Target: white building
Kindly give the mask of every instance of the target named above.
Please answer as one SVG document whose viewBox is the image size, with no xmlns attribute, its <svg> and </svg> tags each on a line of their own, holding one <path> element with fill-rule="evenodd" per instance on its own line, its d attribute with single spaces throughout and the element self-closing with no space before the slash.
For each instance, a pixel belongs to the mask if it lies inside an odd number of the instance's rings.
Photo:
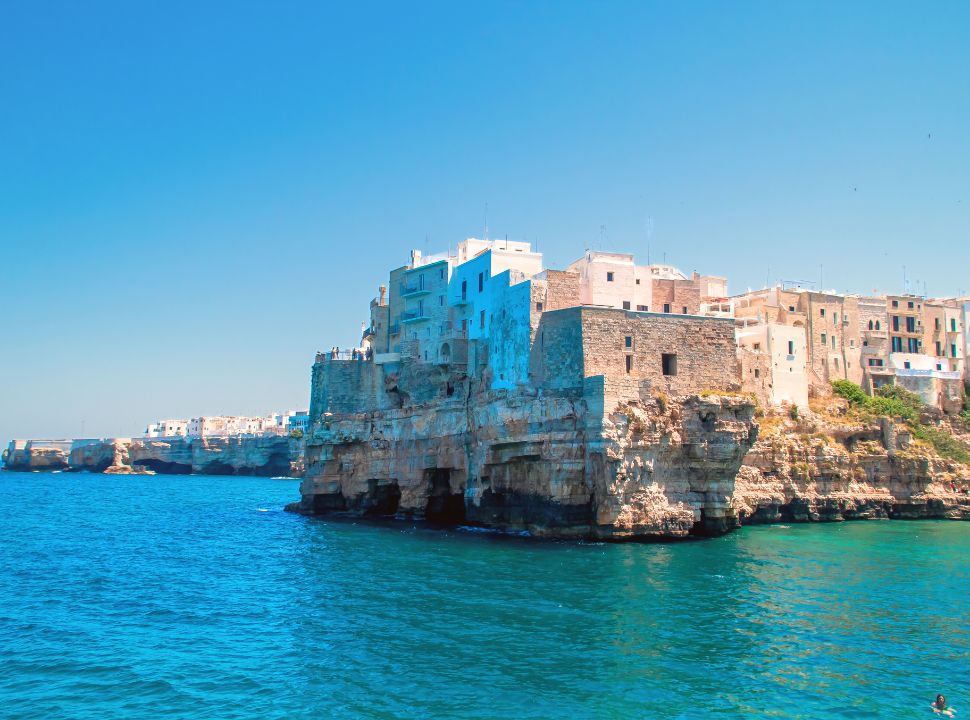
<svg viewBox="0 0 970 720">
<path fill-rule="evenodd" d="M 160 420 L 154 423 L 150 423 L 146 428 L 144 435 L 147 438 L 178 437 L 185 437 L 188 433 L 189 421 L 184 419 L 169 419 L 165 420 Z"/>
<path fill-rule="evenodd" d="M 806 335 L 803 329 L 780 323 L 770 323 L 763 320 L 739 320 L 736 333 L 742 372 L 742 389 L 747 392 L 753 392 L 761 403 L 769 406 L 794 405 L 802 409 L 808 408 L 808 387 Z"/>
</svg>

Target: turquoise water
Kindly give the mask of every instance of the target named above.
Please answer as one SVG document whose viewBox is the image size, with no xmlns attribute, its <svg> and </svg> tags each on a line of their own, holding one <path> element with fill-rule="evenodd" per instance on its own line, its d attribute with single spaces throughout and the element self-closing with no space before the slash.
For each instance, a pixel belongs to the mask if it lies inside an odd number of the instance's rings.
<svg viewBox="0 0 970 720">
<path fill-rule="evenodd" d="M 298 492 L 296 482 L 250 478 L 1 473 L 0 495 L 0 716 L 12 718 L 440 718 L 716 718 L 933 717 L 927 705 L 938 690 L 970 717 L 970 523 L 882 522 L 748 528 L 717 540 L 661 545 L 583 545 L 500 538 L 483 534 L 310 520 L 281 511 Z"/>
</svg>

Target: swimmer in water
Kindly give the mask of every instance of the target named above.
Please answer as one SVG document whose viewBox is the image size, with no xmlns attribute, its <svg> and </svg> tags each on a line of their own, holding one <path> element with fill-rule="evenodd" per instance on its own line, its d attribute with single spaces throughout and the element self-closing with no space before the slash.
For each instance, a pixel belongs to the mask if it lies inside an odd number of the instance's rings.
<svg viewBox="0 0 970 720">
<path fill-rule="evenodd" d="M 931 706 L 935 713 L 945 715 L 948 717 L 953 717 L 957 710 L 947 706 L 944 695 L 938 694 L 935 701 Z"/>
</svg>

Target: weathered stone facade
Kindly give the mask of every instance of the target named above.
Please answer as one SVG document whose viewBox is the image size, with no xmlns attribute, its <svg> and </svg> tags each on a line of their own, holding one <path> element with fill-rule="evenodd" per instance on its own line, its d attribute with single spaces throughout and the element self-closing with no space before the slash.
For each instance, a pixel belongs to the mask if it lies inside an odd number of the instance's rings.
<svg viewBox="0 0 970 720">
<path fill-rule="evenodd" d="M 463 367 L 403 361 L 394 369 L 368 362 L 321 358 L 314 366 L 306 471 L 298 511 L 418 519 L 447 524 L 463 523 L 546 536 L 624 539 L 724 532 L 737 524 L 730 498 L 738 465 L 756 433 L 751 400 L 729 394 L 739 386 L 731 321 L 584 307 L 539 312 L 535 304 L 571 285 L 570 273 L 561 273 L 527 296 L 534 310 L 526 321 L 528 380 L 508 389 L 494 390 L 487 356 L 476 361 L 483 369 L 477 378 Z M 497 333 L 508 332 L 499 313 Z M 676 355 L 676 361 L 665 365 L 664 356 Z"/>
</svg>

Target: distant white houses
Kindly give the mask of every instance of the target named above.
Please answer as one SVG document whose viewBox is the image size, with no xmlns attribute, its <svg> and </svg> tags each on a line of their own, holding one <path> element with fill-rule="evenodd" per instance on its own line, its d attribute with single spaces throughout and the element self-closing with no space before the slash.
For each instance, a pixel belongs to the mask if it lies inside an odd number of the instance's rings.
<svg viewBox="0 0 970 720">
<path fill-rule="evenodd" d="M 189 419 L 175 419 L 161 420 L 147 425 L 144 435 L 147 438 L 184 437 L 220 437 L 242 435 L 284 435 L 296 428 L 306 433 L 308 414 L 307 410 L 288 410 L 277 412 L 273 412 L 265 416 L 201 416 Z"/>
</svg>

